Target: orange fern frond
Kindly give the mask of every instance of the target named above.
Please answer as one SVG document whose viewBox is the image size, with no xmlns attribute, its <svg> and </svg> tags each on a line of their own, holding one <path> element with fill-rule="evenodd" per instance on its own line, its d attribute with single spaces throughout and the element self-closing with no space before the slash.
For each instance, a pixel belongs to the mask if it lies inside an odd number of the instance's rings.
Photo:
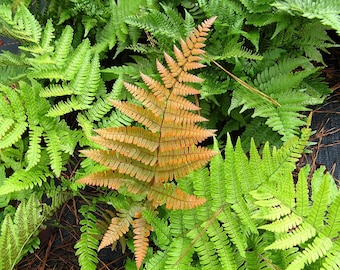
<svg viewBox="0 0 340 270">
<path fill-rule="evenodd" d="M 135 214 L 135 218 L 132 225 L 134 229 L 133 228 L 134 236 L 135 258 L 137 269 L 139 269 L 140 268 L 143 261 L 147 252 L 147 249 L 149 245 L 149 241 L 148 238 L 152 229 L 151 225 L 147 223 L 147 222 L 140 212 L 139 212 Z"/>
<path fill-rule="evenodd" d="M 196 125 L 196 123 L 208 120 L 194 112 L 200 110 L 198 106 L 187 100 L 183 96 L 200 93 L 197 89 L 187 85 L 183 82 L 200 82 L 204 80 L 187 71 L 205 66 L 197 61 L 201 60 L 200 55 L 204 53 L 203 48 L 207 33 L 215 18 L 204 21 L 187 39 L 181 41 L 181 50 L 174 46 L 174 52 L 176 60 L 166 53 L 164 54 L 169 70 L 157 60 L 156 65 L 162 79 L 161 83 L 144 74 L 140 75 L 150 91 L 144 89 L 128 83 L 123 83 L 126 88 L 143 106 L 115 100 L 111 100 L 112 104 L 122 112 L 140 124 L 144 125 L 146 129 L 138 127 L 124 127 L 95 130 L 100 135 L 91 139 L 108 150 L 85 150 L 81 153 L 116 172 L 101 174 L 99 178 L 104 185 L 118 190 L 121 185 L 117 183 L 116 179 L 109 183 L 108 177 L 117 177 L 133 192 L 145 190 L 145 185 L 149 185 L 149 189 L 156 185 L 182 177 L 206 164 L 216 152 L 196 145 L 214 134 L 214 130 L 206 130 Z M 86 177 L 82 182 L 89 184 L 98 185 L 98 180 L 93 177 Z M 145 182 L 138 185 L 131 183 L 132 180 Z M 168 202 L 165 197 L 158 201 Z M 125 173 L 126 177 L 122 177 Z"/>
<path fill-rule="evenodd" d="M 198 206 L 202 204 L 206 201 L 204 198 L 197 198 L 196 196 L 184 193 L 179 189 L 175 186 L 170 183 L 149 185 L 145 182 L 137 181 L 132 177 L 109 170 L 105 170 L 105 171 L 92 174 L 77 181 L 78 182 L 95 186 L 101 186 L 116 190 L 123 186 L 128 188 L 128 191 L 134 194 L 147 195 L 148 200 L 152 202 L 154 207 L 165 204 L 168 209 L 172 209 L 176 210 L 181 209 L 190 209 Z"/>
<path fill-rule="evenodd" d="M 150 151 L 148 148 L 136 146 L 137 145 L 128 144 L 130 143 L 119 142 L 100 137 L 93 137 L 92 140 L 98 144 L 99 144 L 111 150 L 113 150 L 117 152 L 121 155 L 135 160 L 144 163 L 145 165 L 149 165 L 152 166 L 156 163 L 157 159 L 156 153 L 154 151 Z"/>
<path fill-rule="evenodd" d="M 120 174 L 111 170 L 104 170 L 106 171 L 98 172 L 94 173 L 82 178 L 77 181 L 80 183 L 94 186 L 98 186 L 107 187 L 114 190 L 118 190 L 122 186 L 130 186 L 134 184 L 132 183 L 140 183 L 138 182 L 137 182 L 132 178 L 123 174 Z M 139 188 L 138 192 L 142 193 L 141 191 L 143 186 L 139 184 Z M 146 188 L 146 186 L 143 187 Z"/>
<path fill-rule="evenodd" d="M 168 69 L 157 60 L 156 65 L 157 63 L 157 69 L 160 74 L 165 87 L 170 88 L 171 88 L 178 82 L 185 82 L 198 83 L 202 83 L 204 80 L 195 75 L 183 71 L 177 76 L 176 74 L 172 74 Z"/>
<path fill-rule="evenodd" d="M 110 101 L 114 107 L 145 127 L 114 127 L 95 130 L 98 135 L 90 139 L 102 147 L 101 149 L 82 150 L 83 155 L 107 167 L 104 171 L 93 173 L 78 180 L 78 182 L 90 185 L 107 187 L 119 191 L 123 187 L 130 193 L 144 196 L 154 208 L 165 204 L 167 209 L 191 209 L 203 204 L 207 199 L 185 193 L 177 187 L 173 180 L 181 178 L 205 165 L 216 154 L 213 150 L 197 145 L 208 138 L 215 135 L 215 131 L 202 128 L 196 124 L 207 120 L 199 114 L 200 107 L 184 97 L 188 95 L 198 95 L 200 91 L 184 83 L 202 83 L 203 79 L 188 72 L 204 67 L 201 56 L 204 52 L 205 41 L 209 30 L 216 17 L 204 21 L 188 38 L 180 40 L 181 49 L 174 46 L 174 58 L 164 52 L 165 60 L 167 67 L 157 60 L 156 65 L 162 81 L 156 80 L 142 73 L 141 77 L 147 87 L 141 87 L 124 82 L 125 87 L 141 105 L 115 100 Z M 133 204 L 128 210 L 120 209 L 118 215 L 111 219 L 111 223 L 100 244 L 98 250 L 115 242 L 128 232 L 130 225 L 134 228 L 134 240 L 137 270 L 141 267 L 149 245 L 148 238 L 152 229 L 142 215 L 142 202 Z"/>
<path fill-rule="evenodd" d="M 183 84 L 181 85 L 181 89 L 177 89 L 180 91 L 172 91 L 172 95 L 170 97 L 170 92 L 167 88 L 157 81 L 146 75 L 141 73 L 142 78 L 143 80 L 153 93 L 159 100 L 163 102 L 167 102 L 167 106 L 169 106 L 172 108 L 182 109 L 196 111 L 200 110 L 200 107 L 196 106 L 195 104 L 184 98 L 179 96 L 178 92 L 179 92 L 183 95 L 194 94 L 199 94 L 199 91 L 194 88 L 188 86 Z"/>
<path fill-rule="evenodd" d="M 146 107 L 153 113 L 156 115 L 161 115 L 164 111 L 164 101 L 160 100 L 158 100 L 156 96 L 155 96 L 151 93 L 141 88 L 134 85 L 128 83 L 124 83 L 124 85 L 128 91 Z"/>
<path fill-rule="evenodd" d="M 109 101 L 118 109 L 125 114 L 139 123 L 143 125 L 149 129 L 151 131 L 155 133 L 160 131 L 162 122 L 161 123 L 161 118 L 157 118 L 150 110 L 146 109 L 134 104 L 114 100 Z"/>
<path fill-rule="evenodd" d="M 95 130 L 100 136 L 100 137 L 108 139 L 113 141 L 123 142 L 127 143 L 148 149 L 150 151 L 155 151 L 159 145 L 159 135 L 151 132 L 147 130 L 129 126 L 129 127 L 110 128 L 106 128 Z"/>
<path fill-rule="evenodd" d="M 201 93 L 196 89 L 192 87 L 179 82 L 175 82 L 177 83 L 173 86 L 173 89 L 172 94 L 175 95 L 187 96 L 188 95 L 197 95 Z"/>
<path fill-rule="evenodd" d="M 151 166 L 149 166 L 137 161 L 119 154 L 115 151 L 103 150 L 82 150 L 81 152 L 93 160 L 109 168 L 122 174 L 126 174 L 132 177 L 136 178 L 140 181 L 145 181 L 149 182 L 154 178 L 155 173 Z M 82 179 L 78 180 L 79 181 Z"/>
<path fill-rule="evenodd" d="M 131 193 L 141 193 L 147 195 L 154 205 L 165 203 L 168 208 L 192 208 L 204 202 L 204 200 L 192 195 L 186 195 L 177 189 L 171 190 L 165 183 L 182 177 L 206 164 L 216 152 L 196 145 L 209 137 L 214 136 L 215 131 L 202 128 L 195 124 L 208 120 L 197 113 L 200 107 L 184 98 L 188 95 L 198 95 L 200 91 L 184 83 L 201 83 L 203 79 L 188 72 L 205 66 L 200 62 L 208 31 L 216 17 L 204 21 L 188 38 L 180 40 L 181 49 L 174 46 L 174 58 L 168 54 L 164 53 L 165 60 L 167 67 L 157 60 L 156 65 L 161 78 L 160 82 L 142 73 L 140 73 L 146 87 L 141 87 L 124 82 L 125 87 L 142 105 L 138 105 L 122 101 L 110 100 L 114 107 L 145 127 L 128 127 L 110 128 L 95 130 L 99 135 L 90 139 L 108 150 L 82 150 L 83 154 L 113 171 L 112 173 L 106 171 L 78 180 L 82 183 L 105 186 L 115 189 L 120 189 L 124 184 Z"/>
<path fill-rule="evenodd" d="M 112 217 L 111 223 L 100 244 L 98 248 L 98 251 L 107 246 L 118 240 L 121 236 L 128 232 L 130 224 L 132 224 L 133 220 L 133 218 L 136 213 L 141 211 L 141 207 L 138 205 L 132 205 L 130 209 L 128 210 L 122 209 L 118 211 L 118 216 L 113 218 Z"/>
<path fill-rule="evenodd" d="M 153 185 L 151 189 L 147 192 L 148 200 L 152 201 L 154 208 L 160 205 L 165 204 L 167 209 L 179 210 L 180 209 L 191 209 L 203 204 L 207 200 L 204 198 L 197 198 L 196 196 L 184 193 L 181 190 L 170 183 L 168 183 L 161 185 Z"/>
</svg>

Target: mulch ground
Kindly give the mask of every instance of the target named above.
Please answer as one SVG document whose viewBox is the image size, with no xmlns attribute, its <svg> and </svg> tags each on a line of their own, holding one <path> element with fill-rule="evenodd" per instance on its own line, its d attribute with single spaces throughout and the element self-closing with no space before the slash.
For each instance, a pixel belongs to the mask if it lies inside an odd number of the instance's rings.
<svg viewBox="0 0 340 270">
<path fill-rule="evenodd" d="M 339 181 L 340 177 L 340 98 L 340 48 L 334 48 L 329 55 L 325 55 L 325 60 L 328 66 L 324 70 L 325 79 L 329 84 L 333 93 L 322 106 L 313 109 L 313 128 L 317 131 L 310 139 L 316 143 L 310 147 L 311 153 L 302 157 L 300 161 L 299 166 L 309 163 L 313 171 L 323 164 L 327 164 L 328 171 Z M 79 222 L 81 219 L 78 212 L 79 206 L 84 202 L 79 198 L 74 198 L 63 205 L 53 218 L 56 224 L 55 226 L 50 226 L 40 234 L 41 243 L 40 248 L 33 253 L 25 257 L 15 269 L 20 270 L 28 269 L 39 270 L 75 270 L 80 269 L 75 252 L 74 246 L 80 237 L 80 226 Z M 117 249 L 112 251 L 110 248 L 103 249 L 99 254 L 99 258 L 98 269 L 124 269 L 124 264 L 127 257 L 132 258 L 133 254 L 127 251 L 124 255 L 119 248 L 119 244 Z M 96 191 L 89 189 L 87 192 L 92 193 Z"/>
<path fill-rule="evenodd" d="M 313 109 L 312 129 L 315 130 L 315 134 L 311 137 L 311 141 L 316 144 L 309 148 L 312 152 L 302 157 L 300 164 L 307 163 L 311 165 L 312 171 L 318 168 L 322 165 L 325 165 L 329 173 L 334 177 L 339 187 L 340 185 L 340 48 L 334 48 L 330 50 L 330 54 L 325 54 L 325 61 L 327 66 L 323 71 L 324 76 L 330 87 L 333 92 L 327 99 L 324 104 Z M 332 36 L 340 45 L 340 37 L 335 34 Z"/>
</svg>

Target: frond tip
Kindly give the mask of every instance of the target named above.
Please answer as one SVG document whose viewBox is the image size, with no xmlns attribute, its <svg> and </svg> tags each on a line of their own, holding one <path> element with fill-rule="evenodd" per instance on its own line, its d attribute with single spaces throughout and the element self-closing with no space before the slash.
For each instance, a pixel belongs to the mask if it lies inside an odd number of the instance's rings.
<svg viewBox="0 0 340 270">
<path fill-rule="evenodd" d="M 133 224 L 134 240 L 136 263 L 137 269 L 140 269 L 142 263 L 146 254 L 148 246 L 149 246 L 149 242 L 148 238 L 152 229 L 152 228 L 147 222 L 140 212 L 135 214 L 136 219 L 134 219 Z"/>
</svg>

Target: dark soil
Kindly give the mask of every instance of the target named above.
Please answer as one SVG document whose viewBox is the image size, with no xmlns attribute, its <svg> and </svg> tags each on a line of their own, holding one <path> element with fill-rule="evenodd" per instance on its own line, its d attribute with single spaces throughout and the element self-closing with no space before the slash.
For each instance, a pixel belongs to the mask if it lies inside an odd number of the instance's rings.
<svg viewBox="0 0 340 270">
<path fill-rule="evenodd" d="M 316 132 L 311 139 L 316 144 L 311 147 L 312 153 L 304 157 L 306 162 L 310 164 L 313 170 L 324 164 L 327 169 L 335 179 L 340 187 L 340 48 L 332 48 L 329 54 L 325 54 L 324 56 L 327 66 L 323 71 L 325 79 L 329 84 L 330 88 L 333 92 L 323 105 L 317 107 L 313 111 L 312 129 L 316 131 Z M 340 37 L 331 31 L 330 35 L 338 45 L 340 43 Z"/>
</svg>

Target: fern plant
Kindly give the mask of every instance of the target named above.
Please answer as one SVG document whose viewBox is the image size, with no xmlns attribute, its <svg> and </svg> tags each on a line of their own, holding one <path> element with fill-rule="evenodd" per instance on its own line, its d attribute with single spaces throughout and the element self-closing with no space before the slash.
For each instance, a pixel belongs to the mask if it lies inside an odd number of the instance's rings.
<svg viewBox="0 0 340 270">
<path fill-rule="evenodd" d="M 143 14 L 139 15 L 132 15 L 127 18 L 126 22 L 130 25 L 142 29 L 150 34 L 149 39 L 150 45 L 159 47 L 163 50 L 169 50 L 169 40 L 171 44 L 175 42 L 184 37 L 188 36 L 195 26 L 193 17 L 187 11 L 185 14 L 185 19 L 183 19 L 180 13 L 175 9 L 169 5 L 161 3 L 160 5 L 163 10 L 159 10 L 154 8 L 149 10 Z"/>
<path fill-rule="evenodd" d="M 322 1 L 310 1 L 289 0 L 287 1 L 278 1 L 272 4 L 278 9 L 290 12 L 294 14 L 298 14 L 304 17 L 311 19 L 315 18 L 320 20 L 323 24 L 328 26 L 337 31 L 340 36 L 340 6 L 338 2 L 334 0 Z"/>
<path fill-rule="evenodd" d="M 168 1 L 160 4 L 154 1 L 93 1 L 83 0 L 34 2 L 5 0 L 0 7 L 0 34 L 20 40 L 20 54 L 0 53 L 0 221 L 2 225 L 0 243 L 20 243 L 16 246 L 2 247 L 1 268 L 10 269 L 29 251 L 38 247 L 37 232 L 42 228 L 47 216 L 71 196 L 83 196 L 74 180 L 111 189 L 102 191 L 97 198 L 85 198 L 88 203 L 80 207 L 82 236 L 76 246 L 79 264 L 84 269 L 97 269 L 97 250 L 118 241 L 134 252 L 137 267 L 151 269 L 251 269 L 284 268 L 338 269 L 338 193 L 329 176 L 320 169 L 313 175 L 310 188 L 306 183 L 308 167 L 302 169 L 295 184 L 292 175 L 295 161 L 307 143 L 308 129 L 300 129 L 307 120 L 301 112 L 322 101 L 330 91 L 319 77 L 323 59 L 320 52 L 335 45 L 325 32 L 330 28 L 337 29 L 337 15 L 325 16 L 330 8 L 338 10 L 336 3 L 329 1 L 280 1 L 218 0 Z M 207 21 L 181 42 L 181 48 L 174 47 L 174 57 L 162 52 L 171 50 L 172 43 L 189 34 L 198 22 L 217 15 L 214 30 L 206 44 L 207 53 L 202 55 L 205 37 L 214 18 Z M 81 151 L 88 157 L 68 180 L 62 178 L 65 165 L 78 157 L 78 146 L 82 149 L 88 146 L 98 149 Z M 197 145 L 216 133 L 222 145 L 226 136 L 225 161 L 219 153 L 216 141 L 214 151 Z M 100 201 L 113 206 L 114 210 L 102 222 L 97 206 Z M 245 131 L 234 149 L 227 133 L 244 127 Z M 205 70 L 200 68 L 215 62 L 240 78 L 236 82 L 214 64 Z M 54 197 L 52 206 L 40 205 L 37 200 L 46 195 Z M 17 221 L 28 223 L 34 217 L 40 220 L 35 227 L 21 227 Z M 262 97 L 239 84 L 240 79 L 263 93 Z M 267 143 L 259 152 L 256 147 L 268 140 L 280 149 L 271 151 Z M 52 186 L 53 178 L 59 178 L 61 187 Z M 16 212 L 12 205 L 14 200 L 22 202 Z M 198 169 L 213 157 L 208 168 Z M 201 92 L 192 87 L 197 82 L 201 84 Z M 265 95 L 279 104 L 268 104 Z M 135 269 L 127 259 L 125 267 Z M 100 135 L 93 138 L 93 129 Z M 296 236 L 306 237 L 298 242 Z"/>
<path fill-rule="evenodd" d="M 233 146 L 229 137 L 225 151 L 225 160 L 220 154 L 213 157 L 210 164 L 210 169 L 204 168 L 194 172 L 178 182 L 179 186 L 187 192 L 206 198 L 207 202 L 197 208 L 185 211 L 179 210 L 170 213 L 170 221 L 160 216 L 151 218 L 158 250 L 146 260 L 146 269 L 307 269 L 336 269 L 340 262 L 338 254 L 339 246 L 339 218 L 337 214 L 339 207 L 339 192 L 332 177 L 321 168 L 314 173 L 310 185 L 308 181 L 309 166 L 303 167 L 298 174 L 298 180 L 294 182 L 293 177 L 296 163 L 308 142 L 310 128 L 304 128 L 301 138 L 295 137 L 288 141 L 279 149 L 274 148 L 271 152 L 268 144 L 264 147 L 262 155 L 258 154 L 254 141 L 251 142 L 249 158 L 243 151 L 240 140 Z M 217 141 L 214 150 L 218 150 Z"/>
<path fill-rule="evenodd" d="M 33 196 L 26 202 L 21 202 L 16 211 L 16 212 L 13 220 L 10 215 L 6 215 L 1 225 L 0 246 L 2 251 L 0 269 L 14 269 L 15 266 L 27 252 L 31 252 L 39 246 L 38 229 L 43 224 L 44 218 L 43 218 L 41 205 L 35 196 Z"/>
<path fill-rule="evenodd" d="M 12 14 L 11 6 L 2 5 L 3 32 L 22 41 L 21 51 L 27 52 L 18 56 L 8 52 L 0 55 L 1 66 L 14 67 L 11 69 L 5 68 L 6 79 L 1 86 L 1 141 L 0 148 L 4 155 L 13 149 L 14 144 L 23 137 L 28 129 L 29 138 L 24 138 L 28 143 L 28 147 L 24 147 L 21 167 L 14 168 L 15 163 L 8 158 L 5 167 L 11 167 L 15 171 L 6 182 L 1 194 L 27 189 L 35 185 L 39 185 L 50 175 L 46 169 L 43 173 L 41 169 L 45 166 L 41 157 L 45 157 L 44 151 L 47 151 L 49 162 L 54 174 L 59 176 L 69 156 L 73 154 L 76 145 L 83 137 L 79 131 L 70 128 L 64 119 L 60 121 L 59 117 L 74 111 L 82 111 L 91 108 L 87 114 L 79 117 L 82 125 L 92 127 L 97 119 L 109 112 L 106 89 L 100 75 L 99 66 L 99 55 L 93 52 L 87 38 L 76 47 L 72 49 L 73 35 L 73 29 L 67 25 L 56 42 L 54 38 L 54 27 L 50 19 L 44 29 L 24 5 L 19 5 L 16 13 Z M 105 122 L 128 123 L 129 119 L 124 120 L 115 114 L 110 116 Z M 21 25 L 22 19 L 26 24 Z M 19 72 L 12 73 L 13 69 Z M 39 176 L 34 178 L 34 174 Z M 46 147 L 41 146 L 45 143 Z"/>
<path fill-rule="evenodd" d="M 276 106 L 267 102 L 264 99 L 256 98 L 255 94 L 242 87 L 237 87 L 237 91 L 233 91 L 233 97 L 229 108 L 229 112 L 237 107 L 242 106 L 241 112 L 251 108 L 255 109 L 252 117 L 262 117 L 267 119 L 265 124 L 281 135 L 284 142 L 299 132 L 299 127 L 305 123 L 304 117 L 301 112 L 309 110 L 307 106 L 321 103 L 324 98 L 314 95 L 311 88 L 302 89 L 302 85 L 308 82 L 304 81 L 317 71 L 317 68 L 307 68 L 298 72 L 293 71 L 302 66 L 308 65 L 308 60 L 305 58 L 294 58 L 296 59 L 285 58 L 285 61 L 279 61 L 272 66 L 263 69 L 255 76 L 254 85 L 259 90 L 277 100 L 280 106 Z"/>
<path fill-rule="evenodd" d="M 35 249 L 39 248 L 40 241 L 38 235 L 45 227 L 45 222 L 58 208 L 72 197 L 72 194 L 68 192 L 61 192 L 61 189 L 53 186 L 48 193 L 52 200 L 51 205 L 41 204 L 36 193 L 31 194 L 28 199 L 23 199 L 20 203 L 15 211 L 14 215 L 7 214 L 1 222 L 0 241 L 0 250 L 2 251 L 0 257 L 0 269 L 3 270 L 14 269 L 15 265 L 26 255 L 33 252 Z"/>
<path fill-rule="evenodd" d="M 111 102 L 114 106 L 145 127 L 124 127 L 100 129 L 95 131 L 101 136 L 93 137 L 93 141 L 110 150 L 81 150 L 83 154 L 109 168 L 103 171 L 95 173 L 81 179 L 78 182 L 120 190 L 124 185 L 131 194 L 143 195 L 151 204 L 152 208 L 165 204 L 167 209 L 190 209 L 201 204 L 205 201 L 193 195 L 186 195 L 170 181 L 184 176 L 208 162 L 216 152 L 196 145 L 208 137 L 215 135 L 213 131 L 204 129 L 194 124 L 197 122 L 206 121 L 206 119 L 190 111 L 196 111 L 200 108 L 183 97 L 187 95 L 198 94 L 198 90 L 184 83 L 202 82 L 202 80 L 188 71 L 204 67 L 199 61 L 203 52 L 205 37 L 215 18 L 204 21 L 186 40 L 181 40 L 181 49 L 175 46 L 174 51 L 176 59 L 165 53 L 165 58 L 169 68 L 167 68 L 157 61 L 157 68 L 162 79 L 162 83 L 144 74 L 140 74 L 149 90 L 127 83 L 123 83 L 129 92 L 144 105 L 144 107 L 126 102 L 112 100 Z M 128 209 L 121 209 L 117 217 L 113 218 L 99 248 L 100 249 L 117 240 L 128 231 L 130 224 L 134 229 L 134 240 L 137 268 L 140 267 L 145 256 L 151 227 L 143 216 L 142 211 L 145 206 L 138 202 L 130 205 Z"/>
<path fill-rule="evenodd" d="M 98 262 L 96 250 L 98 249 L 98 240 L 95 235 L 101 235 L 96 225 L 97 219 L 94 214 L 96 211 L 96 204 L 92 203 L 90 206 L 86 205 L 81 206 L 79 211 L 84 217 L 80 222 L 81 226 L 82 224 L 81 230 L 82 234 L 81 237 L 75 246 L 77 250 L 76 255 L 79 255 L 79 259 L 78 259 L 80 267 L 87 269 L 96 269 L 96 265 Z"/>
<path fill-rule="evenodd" d="M 152 10 L 141 16 L 129 16 L 127 23 L 147 31 L 150 41 L 150 46 L 143 51 L 153 53 L 154 49 L 167 47 L 165 38 L 171 39 L 184 34 L 175 29 L 187 29 L 193 20 L 205 17 L 218 16 L 215 25 L 215 30 L 207 44 L 207 62 L 216 61 L 238 77 L 278 102 L 281 106 L 273 106 L 244 88 L 224 74 L 222 70 L 212 67 L 202 71 L 199 76 L 206 79 L 202 85 L 201 99 L 202 115 L 210 118 L 207 128 L 215 128 L 219 126 L 219 139 L 225 138 L 227 132 L 237 131 L 245 127 L 246 135 L 256 128 L 264 132 L 256 134 L 255 142 L 262 144 L 266 141 L 261 138 L 268 138 L 272 144 L 280 145 L 291 137 L 298 134 L 300 129 L 305 123 L 305 117 L 299 112 L 308 110 L 309 106 L 321 103 L 329 92 L 328 88 L 317 78 L 320 74 L 319 69 L 315 68 L 315 61 L 323 65 L 323 59 L 320 51 L 325 51 L 334 44 L 327 34 L 326 27 L 317 21 L 313 21 L 297 16 L 293 17 L 288 12 L 274 9 L 272 5 L 274 1 L 224 1 L 220 0 L 208 1 L 199 0 L 195 1 L 176 1 L 161 5 L 164 11 Z M 185 16 L 180 16 L 177 10 L 184 9 Z M 287 91 L 297 98 L 287 99 Z M 175 31 L 164 29 L 169 23 Z M 286 64 L 292 62 L 292 67 Z"/>
</svg>

